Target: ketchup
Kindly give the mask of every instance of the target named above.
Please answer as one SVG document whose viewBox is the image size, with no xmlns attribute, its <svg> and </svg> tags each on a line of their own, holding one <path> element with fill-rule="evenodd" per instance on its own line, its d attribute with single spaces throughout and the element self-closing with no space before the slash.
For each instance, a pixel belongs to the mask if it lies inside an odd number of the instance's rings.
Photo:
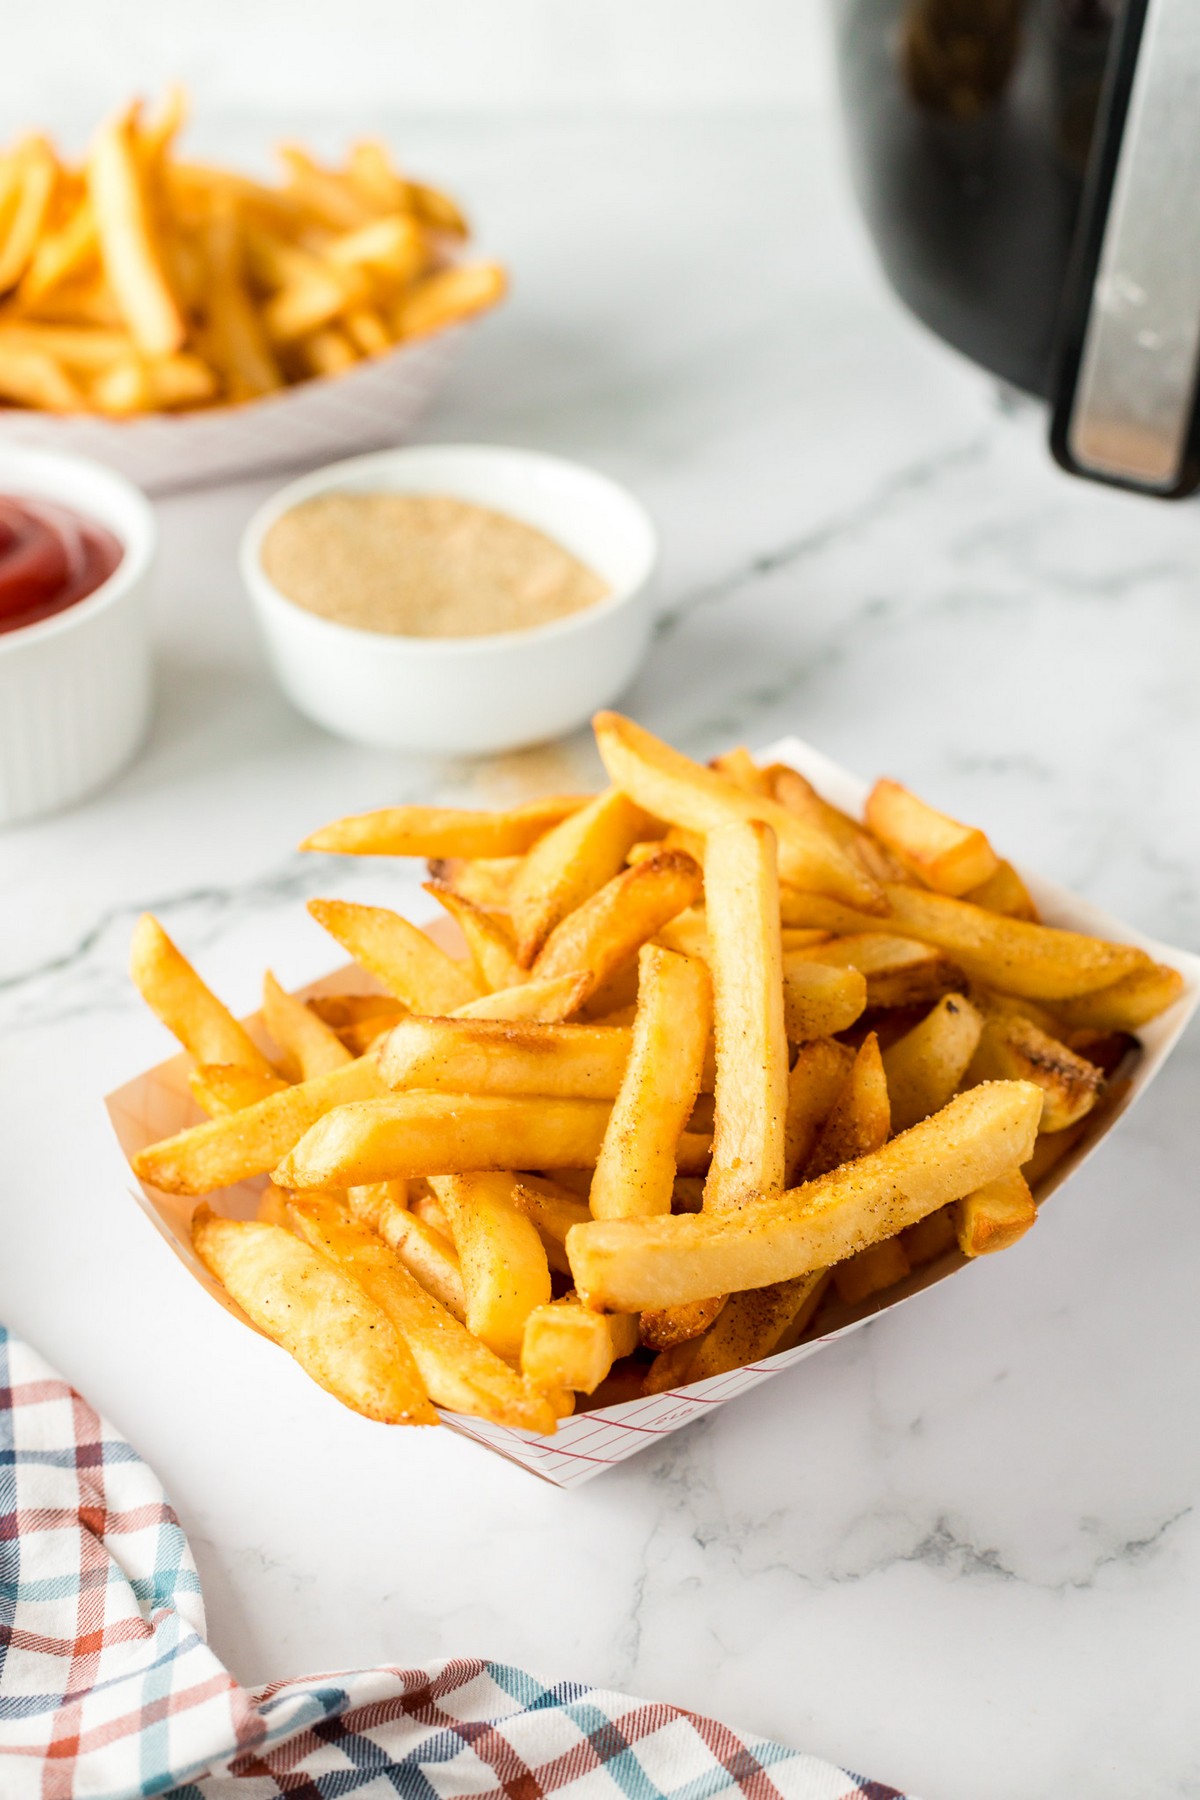
<svg viewBox="0 0 1200 1800">
<path fill-rule="evenodd" d="M 104 527 L 64 507 L 44 500 L 0 496 L 0 634 L 31 625 L 61 612 L 91 594 L 109 578 L 123 558 L 123 549 L 116 537 Z"/>
</svg>

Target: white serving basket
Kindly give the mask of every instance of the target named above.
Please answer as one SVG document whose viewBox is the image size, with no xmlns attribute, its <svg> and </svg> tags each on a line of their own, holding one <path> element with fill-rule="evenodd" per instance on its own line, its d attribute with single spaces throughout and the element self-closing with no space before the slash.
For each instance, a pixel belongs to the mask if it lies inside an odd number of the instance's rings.
<svg viewBox="0 0 1200 1800">
<path fill-rule="evenodd" d="M 442 383 L 461 345 L 465 324 L 363 361 L 336 375 L 309 379 L 250 402 L 183 412 L 141 415 L 117 420 L 90 414 L 55 414 L 0 406 L 0 443 L 94 458 L 152 494 L 228 481 L 278 469 L 320 462 L 405 439 Z"/>
<path fill-rule="evenodd" d="M 826 1335 L 733 1371 L 683 1388 L 589 1410 L 587 1401 L 548 1438 L 443 1411 L 446 1425 L 559 1487 L 573 1488 L 761 1383 L 778 1376 L 874 1317 L 971 1266 L 956 1250 L 919 1269 L 901 1284 L 869 1299 Z M 1138 946 L 1181 971 L 1185 991 L 1168 1011 L 1138 1032 L 1143 1050 L 1122 1097 L 1055 1167 L 1035 1193 L 1040 1205 L 1078 1170 L 1155 1078 L 1200 1003 L 1200 957 L 1153 940 L 1080 899 L 1022 868 L 1022 874 L 1046 922 Z M 126 1158 L 150 1143 L 197 1123 L 200 1116 L 185 1083 L 191 1059 L 179 1054 L 109 1094 L 105 1105 Z M 254 1328 L 193 1255 L 188 1226 L 196 1202 L 136 1182 L 133 1195 L 193 1275 L 242 1323 Z M 829 801 L 859 816 L 868 787 L 802 741 L 788 738 L 762 752 L 762 761 L 785 761 L 800 770 Z M 205 1197 L 216 1212 L 228 1217 L 254 1217 L 263 1181 L 259 1179 Z M 353 965 L 308 986 L 305 995 L 371 990 L 371 981 Z M 246 1022 L 255 1035 L 262 1029 L 257 1014 Z M 445 943 L 450 942 L 445 920 L 435 934 Z"/>
</svg>

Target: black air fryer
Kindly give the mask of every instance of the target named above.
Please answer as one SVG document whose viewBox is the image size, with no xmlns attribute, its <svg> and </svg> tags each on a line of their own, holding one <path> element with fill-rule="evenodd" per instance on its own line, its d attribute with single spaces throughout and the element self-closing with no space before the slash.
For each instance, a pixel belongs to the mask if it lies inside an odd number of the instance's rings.
<svg viewBox="0 0 1200 1800">
<path fill-rule="evenodd" d="M 1073 473 L 1164 497 L 1184 496 L 1200 485 L 1197 366 L 1200 355 L 1200 0 L 834 0 L 843 104 L 856 186 L 885 271 L 899 295 L 938 335 L 997 375 L 1050 402 L 1052 452 Z"/>
</svg>

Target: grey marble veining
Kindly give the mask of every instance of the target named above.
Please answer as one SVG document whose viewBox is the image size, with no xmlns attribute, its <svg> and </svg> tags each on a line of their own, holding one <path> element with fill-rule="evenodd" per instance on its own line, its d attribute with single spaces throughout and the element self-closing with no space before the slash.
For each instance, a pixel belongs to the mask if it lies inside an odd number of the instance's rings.
<svg viewBox="0 0 1200 1800">
<path fill-rule="evenodd" d="M 216 1647 L 247 1680 L 355 1663 L 481 1652 L 702 1707 L 938 1800 L 1143 1800 L 1200 1795 L 1200 1573 L 1195 1092 L 1200 1069 L 1194 1034 L 1144 1103 L 1021 1244 L 571 1496 L 444 1434 L 390 1434 L 338 1411 L 273 1350 L 226 1321 L 163 1250 L 127 1196 L 98 1098 L 167 1048 L 123 976 L 129 927 L 141 909 L 156 909 L 235 1006 L 251 1005 L 264 964 L 298 982 L 335 960 L 303 901 L 330 891 L 426 913 L 419 872 L 301 856 L 294 847 L 318 822 L 394 798 L 490 802 L 597 777 L 587 737 L 479 765 L 384 757 L 327 739 L 291 713 L 264 673 L 233 567 L 238 531 L 274 479 L 167 501 L 156 605 L 160 702 L 146 755 L 92 806 L 0 837 L 1 1310 L 129 1433 L 161 1471 L 197 1547 Z M 662 626 L 627 708 L 697 754 L 796 731 L 862 774 L 890 771 L 988 829 L 1005 850 L 1169 940 L 1200 941 L 1196 780 L 1200 759 L 1200 514 L 1073 484 L 1049 465 L 1039 409 L 996 388 L 909 324 L 879 285 L 856 228 L 823 119 L 397 122 L 411 155 L 474 198 L 486 239 L 514 264 L 514 303 L 476 336 L 426 429 L 430 438 L 509 440 L 581 456 L 635 486 L 663 527 Z"/>
</svg>

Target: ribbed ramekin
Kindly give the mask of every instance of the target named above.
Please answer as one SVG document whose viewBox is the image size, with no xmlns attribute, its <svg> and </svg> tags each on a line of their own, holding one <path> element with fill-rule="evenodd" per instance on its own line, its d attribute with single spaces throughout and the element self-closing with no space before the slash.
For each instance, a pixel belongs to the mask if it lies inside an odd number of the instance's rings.
<svg viewBox="0 0 1200 1800">
<path fill-rule="evenodd" d="M 124 555 L 114 574 L 86 599 L 39 623 L 0 634 L 0 826 L 70 805 L 106 782 L 130 759 L 144 735 L 150 708 L 151 679 L 146 590 L 157 535 L 151 507 L 136 487 L 102 467 L 72 456 L 0 446 L 0 494 L 56 502 L 106 526 L 120 541 Z"/>
</svg>

